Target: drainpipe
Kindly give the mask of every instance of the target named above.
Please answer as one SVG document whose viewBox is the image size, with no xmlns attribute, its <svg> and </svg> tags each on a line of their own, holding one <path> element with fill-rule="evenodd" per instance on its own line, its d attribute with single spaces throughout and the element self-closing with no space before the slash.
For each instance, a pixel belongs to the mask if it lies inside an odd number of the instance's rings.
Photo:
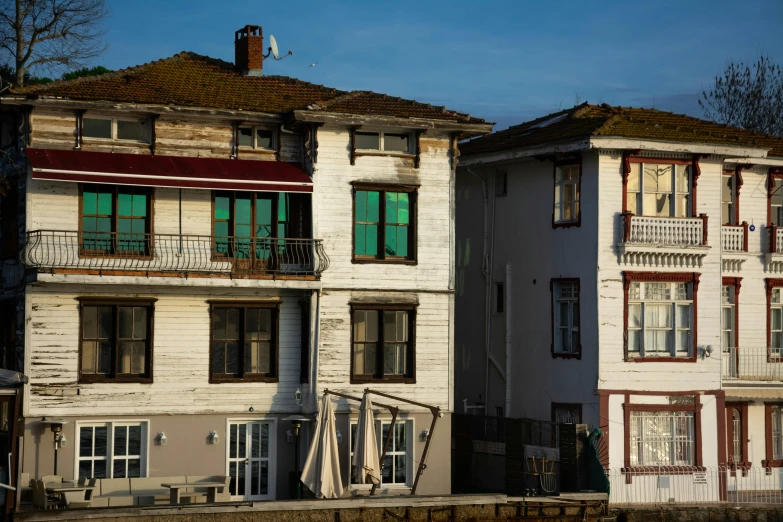
<svg viewBox="0 0 783 522">
<path fill-rule="evenodd" d="M 506 417 L 510 417 L 511 411 L 511 368 L 512 346 L 512 307 L 511 291 L 512 277 L 511 264 L 507 262 L 505 270 L 505 310 L 504 308 L 506 328 L 505 337 L 505 405 L 504 412 Z"/>
<path fill-rule="evenodd" d="M 472 171 L 471 167 L 467 167 L 466 170 L 481 181 L 484 199 L 483 238 L 482 261 L 482 273 L 485 279 L 485 385 L 484 404 L 485 416 L 488 412 L 489 372 L 491 357 L 490 345 L 491 341 L 491 317 L 492 265 L 490 261 L 491 257 L 489 253 L 489 230 L 492 229 L 492 242 L 494 245 L 494 221 L 495 213 L 493 204 L 492 219 L 492 223 L 488 226 L 489 203 L 487 182 L 484 178 Z"/>
<path fill-rule="evenodd" d="M 303 409 L 304 413 L 318 413 L 318 377 L 319 371 L 318 367 L 319 359 L 318 355 L 320 339 L 319 340 L 320 324 L 320 304 L 321 290 L 312 290 L 311 299 L 310 321 L 311 325 L 310 336 L 309 371 L 309 393 Z"/>
</svg>

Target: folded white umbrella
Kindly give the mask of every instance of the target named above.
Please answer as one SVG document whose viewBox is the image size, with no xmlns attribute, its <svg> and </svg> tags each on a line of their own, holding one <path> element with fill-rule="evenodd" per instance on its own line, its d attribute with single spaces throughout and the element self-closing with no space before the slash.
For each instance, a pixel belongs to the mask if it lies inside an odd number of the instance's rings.
<svg viewBox="0 0 783 522">
<path fill-rule="evenodd" d="M 358 483 L 363 484 L 367 483 L 376 484 L 380 484 L 380 462 L 377 443 L 373 410 L 369 394 L 365 393 L 362 400 L 358 422 L 352 465 L 356 472 L 356 476 Z"/>
<path fill-rule="evenodd" d="M 309 451 L 301 476 L 301 481 L 319 498 L 339 498 L 343 493 L 343 486 L 340 474 L 340 468 L 334 409 L 328 395 L 324 394 L 317 422 L 316 433 Z"/>
</svg>

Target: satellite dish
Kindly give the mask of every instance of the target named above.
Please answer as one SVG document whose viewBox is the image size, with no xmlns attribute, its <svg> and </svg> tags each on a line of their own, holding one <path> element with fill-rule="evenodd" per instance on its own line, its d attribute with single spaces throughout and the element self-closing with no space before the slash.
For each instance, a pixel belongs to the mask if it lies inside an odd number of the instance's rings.
<svg viewBox="0 0 783 522">
<path fill-rule="evenodd" d="M 276 61 L 278 59 L 279 53 L 277 44 L 276 40 L 274 36 L 270 34 L 270 49 L 273 57 Z"/>
</svg>

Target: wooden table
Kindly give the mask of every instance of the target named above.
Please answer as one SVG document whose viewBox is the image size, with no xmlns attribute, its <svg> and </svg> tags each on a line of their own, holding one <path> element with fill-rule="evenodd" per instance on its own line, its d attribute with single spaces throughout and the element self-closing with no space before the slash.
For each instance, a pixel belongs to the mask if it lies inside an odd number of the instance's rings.
<svg viewBox="0 0 783 522">
<path fill-rule="evenodd" d="M 50 483 L 45 486 L 47 491 L 51 493 L 58 493 L 62 495 L 65 501 L 65 505 L 68 506 L 73 502 L 85 502 L 85 492 L 89 490 L 95 490 L 96 486 L 87 486 L 85 485 L 81 486 L 74 484 L 63 483 L 61 484 L 56 484 Z"/>
<path fill-rule="evenodd" d="M 176 505 L 180 504 L 180 490 L 186 488 L 207 488 L 207 503 L 216 503 L 217 488 L 227 487 L 224 482 L 194 482 L 192 483 L 164 483 L 160 485 L 170 489 L 170 502 L 172 505 Z"/>
</svg>

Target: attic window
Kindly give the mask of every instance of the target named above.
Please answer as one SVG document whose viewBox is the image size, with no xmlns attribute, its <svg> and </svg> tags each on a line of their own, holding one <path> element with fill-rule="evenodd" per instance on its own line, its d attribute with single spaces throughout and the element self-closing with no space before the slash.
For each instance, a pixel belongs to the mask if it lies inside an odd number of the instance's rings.
<svg viewBox="0 0 783 522">
<path fill-rule="evenodd" d="M 564 113 L 548 119 L 534 125 L 528 128 L 526 132 L 522 135 L 529 135 L 533 130 L 546 127 L 550 125 L 558 122 L 564 119 L 568 116 L 568 113 Z"/>
<path fill-rule="evenodd" d="M 364 132 L 357 131 L 355 134 L 355 146 L 356 150 L 371 150 L 375 151 L 403 153 L 407 154 L 411 153 L 411 145 L 412 141 L 410 133 L 379 132 Z"/>
<path fill-rule="evenodd" d="M 145 143 L 149 141 L 148 128 L 148 122 L 143 120 L 113 118 L 105 117 L 84 117 L 82 125 L 82 137 L 92 139 L 100 139 L 137 142 L 141 143 Z"/>
<path fill-rule="evenodd" d="M 238 145 L 242 147 L 265 150 L 275 150 L 275 131 L 267 128 L 252 126 L 244 126 L 238 128 Z"/>
</svg>

